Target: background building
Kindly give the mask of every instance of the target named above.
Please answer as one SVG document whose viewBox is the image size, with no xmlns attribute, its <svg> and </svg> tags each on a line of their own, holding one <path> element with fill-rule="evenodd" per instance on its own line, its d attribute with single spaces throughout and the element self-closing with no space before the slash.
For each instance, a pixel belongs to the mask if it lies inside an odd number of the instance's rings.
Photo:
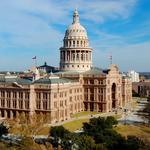
<svg viewBox="0 0 150 150">
<path fill-rule="evenodd" d="M 132 82 L 139 82 L 140 81 L 139 78 L 139 73 L 138 73 L 133 70 L 129 71 L 127 74 L 131 79 Z"/>
</svg>

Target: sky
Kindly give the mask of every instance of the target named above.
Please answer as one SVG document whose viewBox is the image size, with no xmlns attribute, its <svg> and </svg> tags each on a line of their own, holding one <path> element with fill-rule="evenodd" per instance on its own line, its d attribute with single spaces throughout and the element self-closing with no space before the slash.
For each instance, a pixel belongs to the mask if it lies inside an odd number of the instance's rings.
<svg viewBox="0 0 150 150">
<path fill-rule="evenodd" d="M 90 45 L 93 49 L 93 66 L 101 68 L 108 68 L 110 63 L 109 59 L 109 55 L 112 54 L 112 59 L 113 63 L 118 65 L 121 71 L 125 71 L 134 70 L 139 72 L 150 71 L 150 0 L 60 0 L 0 0 L 0 71 L 22 71 L 31 68 L 34 64 L 32 57 L 37 56 L 37 65 L 43 65 L 45 61 L 50 65 L 55 66 L 59 66 L 59 49 L 62 45 L 64 34 L 66 29 L 72 22 L 72 17 L 74 9 L 77 8 L 79 12 L 80 22 L 86 29 L 89 37 Z"/>
</svg>

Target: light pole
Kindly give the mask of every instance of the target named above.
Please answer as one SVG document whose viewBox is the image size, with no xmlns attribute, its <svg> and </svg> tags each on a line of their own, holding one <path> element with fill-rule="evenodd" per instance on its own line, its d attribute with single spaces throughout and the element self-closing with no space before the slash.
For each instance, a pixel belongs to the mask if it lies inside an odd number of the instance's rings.
<svg viewBox="0 0 150 150">
<path fill-rule="evenodd" d="M 124 119 L 124 123 L 126 126 L 126 120 L 128 108 L 127 110 L 125 107 L 124 112 L 125 117 Z"/>
</svg>

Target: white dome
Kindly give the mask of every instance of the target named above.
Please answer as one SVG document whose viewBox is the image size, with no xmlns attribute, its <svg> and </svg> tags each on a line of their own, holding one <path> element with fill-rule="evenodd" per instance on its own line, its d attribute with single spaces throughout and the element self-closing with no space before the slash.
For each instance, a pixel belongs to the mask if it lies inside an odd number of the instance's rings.
<svg viewBox="0 0 150 150">
<path fill-rule="evenodd" d="M 75 37 L 79 38 L 80 37 L 85 39 L 86 38 L 87 40 L 87 33 L 84 27 L 78 23 L 74 24 L 73 24 L 68 27 L 65 33 L 65 38 L 75 38 Z"/>
<path fill-rule="evenodd" d="M 65 39 L 79 38 L 84 39 L 88 39 L 86 30 L 85 29 L 81 24 L 80 26 L 79 20 L 79 16 L 77 10 L 75 10 L 73 17 L 73 22 L 67 29 L 65 33 Z"/>
</svg>

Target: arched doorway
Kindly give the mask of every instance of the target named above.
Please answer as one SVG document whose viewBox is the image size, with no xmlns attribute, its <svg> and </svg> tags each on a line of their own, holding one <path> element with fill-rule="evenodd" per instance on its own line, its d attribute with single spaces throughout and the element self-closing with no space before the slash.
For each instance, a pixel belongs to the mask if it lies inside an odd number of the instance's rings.
<svg viewBox="0 0 150 150">
<path fill-rule="evenodd" d="M 114 82 L 112 85 L 112 108 L 116 108 L 116 84 Z"/>
</svg>

